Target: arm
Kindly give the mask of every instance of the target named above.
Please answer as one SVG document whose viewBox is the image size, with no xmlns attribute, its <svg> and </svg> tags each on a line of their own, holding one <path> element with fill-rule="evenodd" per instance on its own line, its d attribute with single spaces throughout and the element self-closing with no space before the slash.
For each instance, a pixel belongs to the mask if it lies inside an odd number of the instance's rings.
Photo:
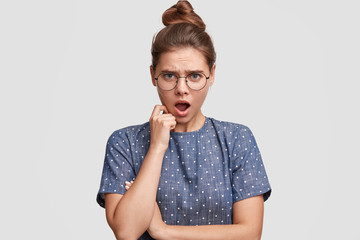
<svg viewBox="0 0 360 240">
<path fill-rule="evenodd" d="M 142 166 L 131 190 L 130 190 L 123 195 L 117 194 L 105 194 L 105 200 L 106 218 L 117 239 L 136 239 L 145 232 L 149 225 L 153 214 L 155 197 L 161 169 L 162 156 L 161 152 L 151 151 L 149 148 L 149 151 L 145 158 Z"/>
<path fill-rule="evenodd" d="M 151 235 L 153 237 L 160 240 L 163 239 L 184 240 L 188 239 L 195 240 L 207 239 L 205 240 L 226 239 L 255 240 L 260 240 L 262 231 L 263 219 L 264 204 L 263 195 L 252 197 L 247 199 L 241 200 L 233 204 L 233 225 L 212 225 L 192 226 L 166 225 L 161 219 L 160 211 L 157 208 L 154 213 L 154 217 L 148 231 Z"/>
<path fill-rule="evenodd" d="M 136 239 L 142 235 L 149 226 L 154 212 L 154 204 L 156 197 L 157 188 L 161 171 L 163 157 L 168 146 L 170 130 L 174 128 L 176 124 L 175 119 L 171 114 L 160 114 L 160 111 L 168 112 L 164 106 L 155 106 L 154 110 L 150 119 L 151 139 L 149 150 L 143 162 L 135 181 L 132 186 L 124 195 L 116 194 L 105 194 L 105 207 L 107 220 L 117 239 Z"/>
</svg>

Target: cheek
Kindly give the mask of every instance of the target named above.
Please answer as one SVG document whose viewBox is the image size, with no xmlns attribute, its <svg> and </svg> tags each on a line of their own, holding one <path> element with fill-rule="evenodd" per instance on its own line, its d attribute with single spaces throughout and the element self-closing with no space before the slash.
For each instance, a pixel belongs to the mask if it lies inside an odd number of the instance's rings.
<svg viewBox="0 0 360 240">
<path fill-rule="evenodd" d="M 170 99 L 169 94 L 163 93 L 165 92 L 158 91 L 158 95 L 162 104 L 165 105 L 169 102 Z"/>
<path fill-rule="evenodd" d="M 205 100 L 207 95 L 208 89 L 204 89 L 203 91 L 199 92 L 198 96 L 197 94 L 196 101 L 197 105 L 202 105 Z"/>
</svg>

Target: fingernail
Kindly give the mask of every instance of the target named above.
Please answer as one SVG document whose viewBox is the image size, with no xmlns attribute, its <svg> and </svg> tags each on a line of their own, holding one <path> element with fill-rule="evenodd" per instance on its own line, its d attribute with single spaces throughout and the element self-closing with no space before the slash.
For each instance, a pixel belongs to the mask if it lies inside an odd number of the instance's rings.
<svg viewBox="0 0 360 240">
<path fill-rule="evenodd" d="M 125 180 L 125 184 L 130 184 L 130 182 L 126 181 Z"/>
</svg>

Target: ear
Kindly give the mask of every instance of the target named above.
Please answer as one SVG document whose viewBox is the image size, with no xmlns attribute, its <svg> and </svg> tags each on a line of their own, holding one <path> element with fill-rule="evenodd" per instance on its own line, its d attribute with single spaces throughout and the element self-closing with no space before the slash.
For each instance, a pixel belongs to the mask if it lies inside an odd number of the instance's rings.
<svg viewBox="0 0 360 240">
<path fill-rule="evenodd" d="M 215 63 L 214 63 L 211 69 L 210 74 L 209 83 L 210 87 L 214 82 L 215 78 L 215 69 L 216 67 Z"/>
<path fill-rule="evenodd" d="M 152 80 L 152 83 L 155 87 L 156 86 L 155 77 L 155 72 L 152 65 L 150 65 L 150 72 Z"/>
</svg>

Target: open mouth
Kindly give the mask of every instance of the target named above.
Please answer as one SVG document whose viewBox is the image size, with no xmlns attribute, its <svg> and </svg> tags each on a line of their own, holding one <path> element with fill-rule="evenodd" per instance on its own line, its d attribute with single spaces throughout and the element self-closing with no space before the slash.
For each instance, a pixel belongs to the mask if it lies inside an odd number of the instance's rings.
<svg viewBox="0 0 360 240">
<path fill-rule="evenodd" d="M 190 106 L 190 104 L 185 102 L 181 102 L 176 104 L 175 105 L 175 106 L 178 110 L 182 112 L 187 110 Z"/>
</svg>

